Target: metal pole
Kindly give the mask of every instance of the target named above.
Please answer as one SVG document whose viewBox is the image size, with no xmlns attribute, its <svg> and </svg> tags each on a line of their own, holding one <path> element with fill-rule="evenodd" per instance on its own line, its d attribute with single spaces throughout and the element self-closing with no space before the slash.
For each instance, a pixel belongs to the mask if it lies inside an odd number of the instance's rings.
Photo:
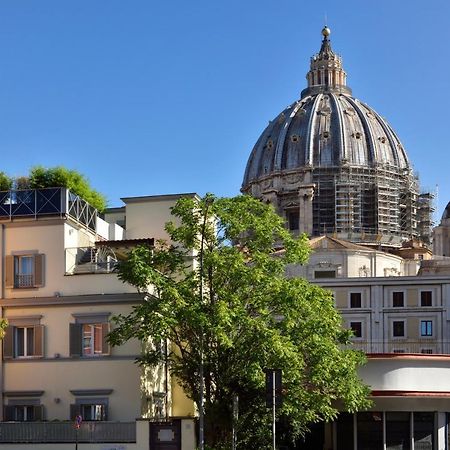
<svg viewBox="0 0 450 450">
<path fill-rule="evenodd" d="M 204 450 L 204 361 L 203 357 L 204 351 L 204 334 L 202 328 L 200 339 L 200 358 L 199 377 L 200 377 L 199 384 L 199 424 L 199 450 Z M 210 198 L 205 198 L 205 208 L 202 227 L 199 261 L 200 282 L 199 291 L 200 302 L 203 303 L 203 265 L 205 233 L 208 216 L 208 212 L 209 206 L 212 201 Z"/>
<path fill-rule="evenodd" d="M 276 450 L 276 372 L 274 369 L 272 372 L 272 428 L 273 446 L 273 450 Z"/>
<path fill-rule="evenodd" d="M 232 421 L 233 425 L 232 430 L 232 450 L 236 450 L 237 448 L 237 428 L 236 430 L 238 419 L 238 404 L 239 398 L 237 394 L 233 394 L 233 410 L 232 414 L 233 416 Z"/>
</svg>

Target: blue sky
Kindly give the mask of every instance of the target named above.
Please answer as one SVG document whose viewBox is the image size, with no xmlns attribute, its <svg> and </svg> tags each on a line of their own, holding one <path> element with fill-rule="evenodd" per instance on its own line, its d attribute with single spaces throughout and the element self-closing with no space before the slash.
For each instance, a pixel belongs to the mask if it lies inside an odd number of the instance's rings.
<svg viewBox="0 0 450 450">
<path fill-rule="evenodd" d="M 87 175 L 94 187 L 106 194 L 111 206 L 120 205 L 120 197 L 181 192 L 212 192 L 224 196 L 238 194 L 247 158 L 254 143 L 268 122 L 286 106 L 296 100 L 304 86 L 310 58 L 320 47 L 320 32 L 327 14 L 333 48 L 343 56 L 348 82 L 355 96 L 367 103 L 388 120 L 402 140 L 425 188 L 432 189 L 439 184 L 439 214 L 450 199 L 449 129 L 450 91 L 450 52 L 448 44 L 450 2 L 444 0 L 418 1 L 397 0 L 308 2 L 297 0 L 178 0 L 157 2 L 150 0 L 0 0 L 0 145 L 2 160 L 1 169 L 12 175 L 23 175 L 34 165 L 62 165 L 79 170 Z"/>
</svg>

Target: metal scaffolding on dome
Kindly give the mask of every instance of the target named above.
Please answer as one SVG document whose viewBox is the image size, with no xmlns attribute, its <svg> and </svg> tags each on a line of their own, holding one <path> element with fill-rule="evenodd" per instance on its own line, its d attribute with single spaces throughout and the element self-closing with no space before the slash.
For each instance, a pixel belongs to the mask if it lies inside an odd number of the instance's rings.
<svg viewBox="0 0 450 450">
<path fill-rule="evenodd" d="M 381 165 L 375 167 L 355 166 L 321 167 L 313 169 L 313 183 L 317 186 L 313 202 L 313 235 L 331 234 L 337 237 L 361 243 L 400 246 L 405 239 L 418 238 L 429 245 L 431 241 L 432 215 L 434 211 L 433 202 L 434 195 L 430 193 L 419 194 L 418 178 L 410 171 L 402 170 L 395 166 Z"/>
</svg>

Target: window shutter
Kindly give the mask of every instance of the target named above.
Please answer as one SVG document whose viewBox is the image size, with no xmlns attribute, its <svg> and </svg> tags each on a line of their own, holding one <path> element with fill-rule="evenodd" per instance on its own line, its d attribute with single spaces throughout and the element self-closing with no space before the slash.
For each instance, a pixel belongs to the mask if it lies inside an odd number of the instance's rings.
<svg viewBox="0 0 450 450">
<path fill-rule="evenodd" d="M 78 357 L 82 355 L 82 324 L 76 324 L 70 323 L 70 357 Z"/>
<path fill-rule="evenodd" d="M 107 405 L 101 405 L 101 419 L 102 421 L 106 421 L 108 420 L 107 413 L 108 408 Z"/>
<path fill-rule="evenodd" d="M 34 356 L 43 357 L 44 355 L 44 326 L 42 325 L 35 325 L 34 328 Z"/>
<path fill-rule="evenodd" d="M 8 406 L 4 406 L 4 414 L 3 421 L 14 421 L 15 419 L 15 407 L 10 405 L 6 405 Z"/>
<path fill-rule="evenodd" d="M 6 329 L 4 338 L 3 339 L 3 358 L 6 359 L 10 359 L 14 357 L 14 327 L 9 325 Z"/>
<path fill-rule="evenodd" d="M 70 420 L 74 421 L 77 415 L 81 415 L 81 405 L 75 404 L 71 404 L 70 407 Z"/>
<path fill-rule="evenodd" d="M 109 323 L 103 323 L 102 326 L 102 354 L 105 355 L 109 355 L 110 353 L 110 346 L 107 340 L 108 332 L 109 334 L 110 328 Z"/>
<path fill-rule="evenodd" d="M 37 405 L 33 407 L 33 420 L 36 421 L 42 421 L 44 418 L 44 409 L 43 405 Z"/>
<path fill-rule="evenodd" d="M 5 257 L 5 287 L 8 288 L 14 288 L 14 257 L 13 255 L 9 255 Z"/>
<path fill-rule="evenodd" d="M 34 257 L 34 286 L 36 287 L 40 287 L 44 286 L 44 254 L 36 254 Z"/>
</svg>

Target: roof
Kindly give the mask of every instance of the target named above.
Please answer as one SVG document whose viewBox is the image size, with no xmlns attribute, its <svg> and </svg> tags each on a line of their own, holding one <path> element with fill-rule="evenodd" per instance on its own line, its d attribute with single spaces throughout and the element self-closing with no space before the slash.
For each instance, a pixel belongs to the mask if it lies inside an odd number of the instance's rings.
<svg viewBox="0 0 450 450">
<path fill-rule="evenodd" d="M 181 198 L 193 198 L 198 197 L 198 193 L 180 193 L 176 194 L 172 194 L 152 195 L 146 196 L 128 197 L 120 198 L 125 204 L 143 202 L 150 201 L 177 200 Z"/>
<path fill-rule="evenodd" d="M 370 251 L 371 249 L 360 245 L 354 244 L 348 241 L 335 238 L 330 236 L 325 235 L 310 239 L 310 245 L 312 249 L 317 250 L 321 249 L 334 250 L 351 250 L 366 251 Z"/>
</svg>

